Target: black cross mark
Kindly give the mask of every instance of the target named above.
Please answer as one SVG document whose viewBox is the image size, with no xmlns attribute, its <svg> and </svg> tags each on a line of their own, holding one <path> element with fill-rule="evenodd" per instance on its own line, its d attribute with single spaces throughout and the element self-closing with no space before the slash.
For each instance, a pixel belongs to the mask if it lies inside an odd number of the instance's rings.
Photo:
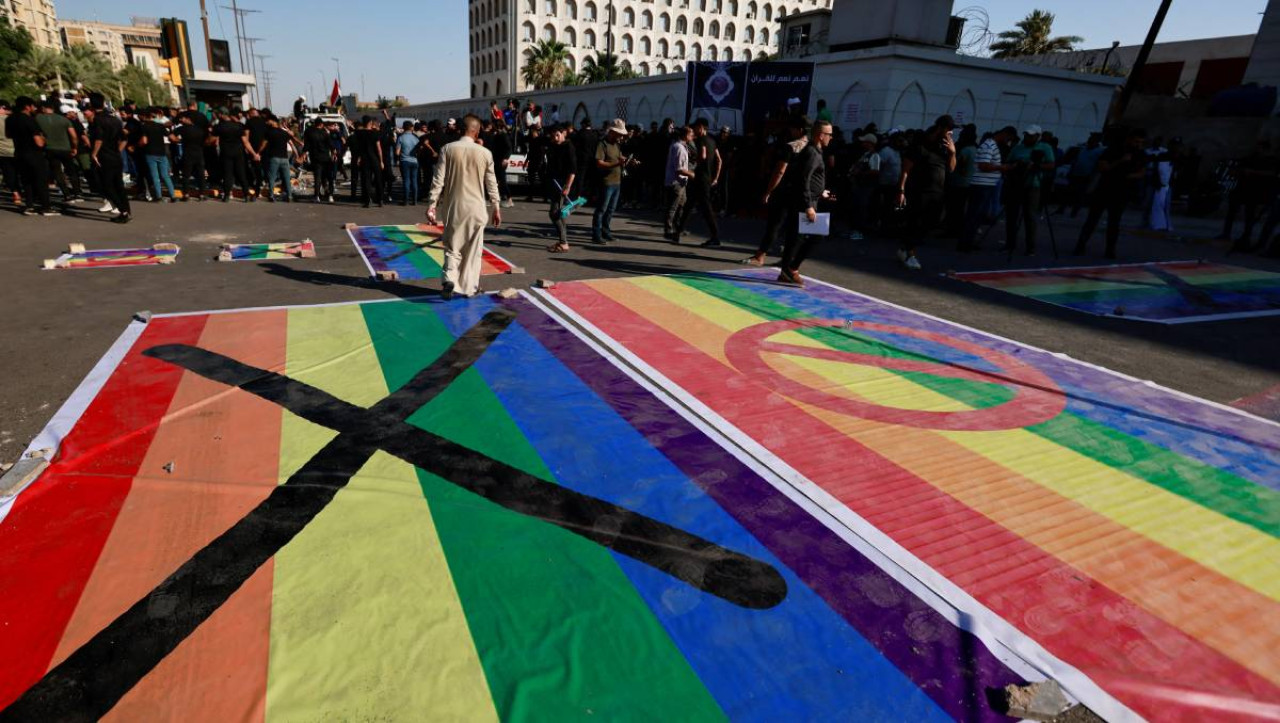
<svg viewBox="0 0 1280 723">
<path fill-rule="evenodd" d="M 1177 275 L 1155 265 L 1144 265 L 1143 270 L 1157 278 L 1159 282 L 1152 282 L 1095 275 L 1064 272 L 1056 272 L 1049 275 L 1075 280 L 1092 280 L 1101 282 L 1159 289 L 1170 288 L 1192 305 L 1215 308 L 1220 306 L 1207 291 L 1194 285 Z"/>
<path fill-rule="evenodd" d="M 275 403 L 309 421 L 336 430 L 339 434 L 247 515 L 197 553 L 149 593 L 44 676 L 0 714 L 0 721 L 86 721 L 100 718 L 241 587 L 252 574 L 304 529 L 379 449 L 514 512 L 545 521 L 654 568 L 727 601 L 746 608 L 765 609 L 779 604 L 787 594 L 786 582 L 774 567 L 630 510 L 540 479 L 404 421 L 470 368 L 516 317 L 509 311 L 492 311 L 454 342 L 440 357 L 399 389 L 368 409 L 347 403 L 310 385 L 189 345 L 162 345 L 142 353 Z"/>
</svg>

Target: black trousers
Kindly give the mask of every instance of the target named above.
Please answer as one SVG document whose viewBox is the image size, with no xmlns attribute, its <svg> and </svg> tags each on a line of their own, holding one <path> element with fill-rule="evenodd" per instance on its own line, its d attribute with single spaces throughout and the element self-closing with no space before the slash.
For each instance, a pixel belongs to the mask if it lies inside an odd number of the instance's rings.
<svg viewBox="0 0 1280 723">
<path fill-rule="evenodd" d="M 1114 192 L 1110 193 L 1101 192 L 1095 194 L 1091 201 L 1085 223 L 1082 227 L 1074 252 L 1077 256 L 1083 254 L 1104 212 L 1107 216 L 1106 237 L 1106 256 L 1113 259 L 1116 255 L 1121 219 L 1127 205 L 1127 194 Z"/>
<path fill-rule="evenodd" d="M 1025 225 L 1026 249 L 1029 253 L 1035 250 L 1040 210 L 1041 188 L 1030 187 L 1023 190 L 1020 194 L 1017 189 L 1011 189 L 1005 200 L 1006 242 L 1009 246 L 1017 247 L 1019 225 Z"/>
<path fill-rule="evenodd" d="M 42 152 L 37 152 L 20 155 L 16 157 L 17 166 L 26 198 L 28 208 L 38 210 L 49 210 L 51 206 L 50 196 L 48 186 L 48 176 L 49 166 Z"/>
<path fill-rule="evenodd" d="M 788 204 L 771 197 L 767 209 L 767 216 L 765 232 L 756 250 L 757 254 L 766 254 L 769 250 L 776 243 L 779 233 L 782 229 L 789 210 Z"/>
<path fill-rule="evenodd" d="M 238 183 L 246 199 L 250 199 L 246 164 L 247 158 L 243 152 L 224 152 L 221 157 L 222 179 L 222 187 L 225 198 L 230 198 L 233 183 Z"/>
<path fill-rule="evenodd" d="M 123 175 L 124 171 L 123 160 L 119 158 L 100 157 L 98 170 L 99 180 L 104 198 L 123 214 L 129 214 L 131 210 L 129 198 L 124 185 Z"/>
<path fill-rule="evenodd" d="M 672 232 L 677 236 L 682 234 L 692 213 L 697 210 L 704 220 L 708 227 L 710 241 L 719 241 L 719 236 L 717 218 L 711 203 L 711 188 L 708 183 L 694 181 L 689 184 L 687 188 L 688 197 L 677 226 Z"/>
<path fill-rule="evenodd" d="M 549 219 L 556 229 L 558 235 L 559 243 L 567 245 L 567 219 L 561 213 L 568 200 L 559 190 L 554 188 L 545 189 L 549 202 L 549 208 L 548 213 Z"/>
<path fill-rule="evenodd" d="M 334 164 L 331 162 L 323 162 L 317 163 L 313 161 L 312 166 L 315 180 L 314 191 L 316 197 L 328 196 L 333 195 L 334 189 Z"/>
<path fill-rule="evenodd" d="M 790 271 L 797 271 L 821 237 L 799 233 L 799 215 L 806 210 L 797 206 L 792 206 L 784 211 L 784 217 L 789 220 L 786 224 L 782 256 L 780 265 L 783 270 Z"/>
<path fill-rule="evenodd" d="M 369 204 L 372 196 L 373 202 L 381 204 L 383 200 L 381 177 L 382 172 L 376 160 L 365 158 L 360 164 L 360 171 L 359 175 L 362 191 L 362 203 Z"/>
<path fill-rule="evenodd" d="M 205 161 L 203 153 L 200 149 L 192 149 L 184 152 L 180 171 L 181 175 L 180 184 L 185 199 L 190 196 L 190 185 L 194 180 L 202 198 L 205 194 L 207 189 L 206 182 L 206 176 Z"/>
<path fill-rule="evenodd" d="M 82 186 L 79 167 L 76 163 L 75 157 L 70 150 L 46 150 L 49 166 L 59 187 L 63 194 L 64 198 L 68 196 L 80 196 L 82 192 Z"/>
</svg>

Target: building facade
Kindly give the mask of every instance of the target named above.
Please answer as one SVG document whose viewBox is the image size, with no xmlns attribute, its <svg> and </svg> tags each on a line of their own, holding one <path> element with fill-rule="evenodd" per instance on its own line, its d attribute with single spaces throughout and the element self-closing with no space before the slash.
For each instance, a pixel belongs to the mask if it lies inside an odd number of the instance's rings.
<svg viewBox="0 0 1280 723">
<path fill-rule="evenodd" d="M 599 52 L 613 51 L 621 65 L 644 77 L 682 72 L 688 61 L 742 61 L 762 59 L 779 52 L 778 21 L 790 13 L 829 8 L 832 0 L 471 0 L 469 4 L 471 98 L 498 96 L 527 90 L 520 71 L 538 40 L 563 42 L 568 52 L 567 66 L 571 71 L 580 72 L 585 60 Z"/>
<path fill-rule="evenodd" d="M 170 69 L 162 54 L 162 32 L 157 20 L 136 17 L 130 25 L 109 24 L 95 21 L 63 20 L 58 23 L 63 48 L 85 44 L 93 46 L 109 60 L 113 69 L 118 71 L 128 65 L 135 65 L 143 68 L 166 87 L 170 94 L 170 101 L 176 102 L 178 94 L 169 76 Z M 164 99 L 153 99 L 157 104 Z"/>
<path fill-rule="evenodd" d="M 0 0 L 0 21 L 6 21 L 10 26 L 24 28 L 30 33 L 36 46 L 56 49 L 60 49 L 62 45 L 55 6 L 52 0 Z"/>
</svg>

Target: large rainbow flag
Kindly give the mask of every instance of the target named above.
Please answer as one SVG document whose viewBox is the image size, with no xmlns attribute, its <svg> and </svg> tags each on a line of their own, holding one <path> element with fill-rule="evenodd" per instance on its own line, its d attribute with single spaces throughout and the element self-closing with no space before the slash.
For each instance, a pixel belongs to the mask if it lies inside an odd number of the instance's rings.
<svg viewBox="0 0 1280 723">
<path fill-rule="evenodd" d="M 790 480 L 809 503 L 821 508 L 991 634 L 983 639 L 1033 661 L 1108 720 L 1138 715 L 1158 720 L 1280 719 L 1280 425 L 815 281 L 805 290 L 771 283 L 771 271 L 760 271 L 561 283 L 543 297 L 599 338 L 606 349 L 749 452 L 752 458 Z"/>
<path fill-rule="evenodd" d="M 0 507 L 0 720 L 570 720 L 1005 720 L 989 703 L 989 691 L 1054 673 L 1033 655 L 1026 657 L 814 504 L 784 479 L 556 319 L 527 297 L 503 300 L 491 296 L 447 303 L 432 299 L 157 316 L 130 326 L 31 447 L 58 450 L 47 472 Z"/>
<path fill-rule="evenodd" d="M 392 226 L 362 226 L 348 225 L 347 231 L 373 277 L 382 272 L 394 272 L 398 280 L 422 280 L 439 278 L 442 270 L 444 251 L 440 241 L 443 227 L 424 224 Z M 482 251 L 482 275 L 492 275 L 517 273 L 515 266 L 487 248 Z"/>
<path fill-rule="evenodd" d="M 960 280 L 1088 313 L 1166 323 L 1183 323 L 1280 314 L 1280 274 L 1228 265 L 1198 261 L 1176 261 L 1120 265 L 954 273 L 954 277 Z"/>
</svg>

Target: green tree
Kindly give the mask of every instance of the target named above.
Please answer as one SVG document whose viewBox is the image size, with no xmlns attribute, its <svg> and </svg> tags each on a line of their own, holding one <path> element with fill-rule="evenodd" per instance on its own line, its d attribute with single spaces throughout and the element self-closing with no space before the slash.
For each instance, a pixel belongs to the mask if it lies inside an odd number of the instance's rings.
<svg viewBox="0 0 1280 723">
<path fill-rule="evenodd" d="M 37 89 L 18 73 L 19 67 L 25 57 L 30 54 L 33 44 L 32 38 L 26 29 L 10 27 L 6 22 L 0 21 L 0 96 L 11 101 L 18 95 L 32 95 Z"/>
<path fill-rule="evenodd" d="M 1076 44 L 1083 42 L 1083 38 L 1076 36 L 1052 36 L 1052 26 L 1056 15 L 1047 11 L 1036 9 L 1016 24 L 1016 29 L 999 33 L 997 42 L 991 44 L 992 57 L 1004 58 L 1072 51 Z"/>
<path fill-rule="evenodd" d="M 19 81 L 34 89 L 38 93 L 47 93 L 57 90 L 58 78 L 61 71 L 61 53 L 56 50 L 39 46 L 32 46 L 26 54 L 19 58 L 15 68 L 15 73 Z"/>
<path fill-rule="evenodd" d="M 80 44 L 70 47 L 62 53 L 59 62 L 64 88 L 79 87 L 86 92 L 97 92 L 106 95 L 119 94 L 119 82 L 107 58 L 90 45 Z"/>
<path fill-rule="evenodd" d="M 116 103 L 122 102 L 126 98 L 131 99 L 140 105 L 170 105 L 171 97 L 168 90 L 145 68 L 135 65 L 127 65 L 116 74 L 117 88 L 106 93 Z M 123 97 L 118 97 L 121 89 L 124 93 Z"/>
<path fill-rule="evenodd" d="M 601 51 L 597 51 L 596 55 L 587 57 L 584 61 L 580 76 L 585 83 L 593 83 L 636 78 L 637 74 L 631 69 L 620 64 L 618 56 Z"/>
<path fill-rule="evenodd" d="M 555 41 L 540 40 L 532 49 L 522 69 L 522 76 L 526 84 L 538 89 L 557 87 L 563 79 L 568 54 L 565 44 Z"/>
</svg>

